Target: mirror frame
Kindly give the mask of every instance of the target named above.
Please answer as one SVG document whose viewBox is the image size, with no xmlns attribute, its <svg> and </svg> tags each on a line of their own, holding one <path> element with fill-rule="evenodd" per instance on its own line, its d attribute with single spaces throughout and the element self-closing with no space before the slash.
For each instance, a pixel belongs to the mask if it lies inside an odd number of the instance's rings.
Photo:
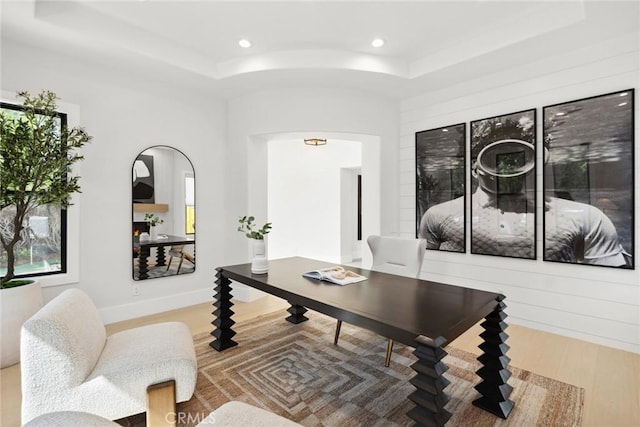
<svg viewBox="0 0 640 427">
<path fill-rule="evenodd" d="M 172 277 L 182 275 L 176 273 L 163 275 L 155 277 L 148 277 L 142 278 L 136 277 L 136 260 L 140 256 L 135 254 L 136 248 L 140 251 L 140 243 L 136 241 L 136 230 L 135 223 L 140 221 L 135 221 L 136 209 L 135 211 L 133 179 L 131 189 L 131 232 L 133 256 L 132 259 L 132 279 L 137 282 L 140 281 L 168 277 Z M 191 174 L 193 178 L 193 184 L 194 218 L 197 218 L 196 207 L 196 173 L 194 165 L 188 156 L 182 151 L 174 147 L 167 145 L 160 144 L 147 147 L 138 153 L 134 159 L 131 169 L 131 177 L 133 178 L 136 161 L 149 150 L 154 149 L 166 149 L 181 154 L 191 167 Z M 166 241 L 159 244 L 150 245 L 147 249 L 147 257 L 151 256 L 151 248 L 162 249 L 162 255 L 156 257 L 162 262 L 161 266 L 166 266 L 165 261 L 166 256 L 165 253 L 171 246 L 172 241 Z M 185 229 L 181 234 L 185 236 L 184 241 L 193 245 L 193 256 L 195 259 L 196 247 L 196 231 L 194 226 L 193 238 L 189 239 Z M 196 272 L 196 265 L 194 261 L 193 266 L 193 270 L 183 274 L 190 274 Z M 175 244 L 180 244 L 183 242 L 175 242 Z M 186 218 L 186 208 L 185 210 L 185 220 Z M 145 276 L 148 271 L 144 271 Z M 186 184 L 182 181 L 181 185 Z"/>
</svg>

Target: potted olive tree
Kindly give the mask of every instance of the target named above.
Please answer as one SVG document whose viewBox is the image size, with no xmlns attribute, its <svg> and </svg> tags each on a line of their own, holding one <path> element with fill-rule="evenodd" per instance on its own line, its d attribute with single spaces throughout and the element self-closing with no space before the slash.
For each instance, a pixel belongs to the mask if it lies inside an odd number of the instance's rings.
<svg viewBox="0 0 640 427">
<path fill-rule="evenodd" d="M 237 230 L 244 233 L 249 239 L 252 239 L 253 247 L 253 255 L 251 271 L 256 274 L 263 274 L 268 272 L 268 264 L 266 256 L 266 246 L 264 241 L 265 235 L 271 231 L 272 225 L 268 222 L 261 227 L 256 229 L 255 221 L 255 217 L 251 216 L 244 216 L 239 218 L 239 225 Z"/>
<path fill-rule="evenodd" d="M 0 278 L 0 299 L 2 314 L 0 321 L 2 329 L 2 357 L 0 363 L 2 367 L 15 363 L 19 360 L 19 334 L 22 323 L 43 305 L 39 282 L 28 279 L 16 279 L 16 252 L 20 242 L 26 237 L 28 220 L 35 208 L 45 205 L 56 205 L 65 208 L 70 205 L 70 195 L 80 191 L 79 176 L 72 176 L 72 166 L 83 158 L 78 150 L 92 138 L 80 127 L 70 129 L 60 121 L 56 111 L 56 94 L 44 91 L 33 97 L 27 92 L 19 92 L 18 97 L 22 99 L 22 110 L 18 112 L 0 111 L 0 216 L 3 220 L 0 229 L 0 241 L 2 245 L 2 255 L 6 260 L 6 272 Z"/>
</svg>

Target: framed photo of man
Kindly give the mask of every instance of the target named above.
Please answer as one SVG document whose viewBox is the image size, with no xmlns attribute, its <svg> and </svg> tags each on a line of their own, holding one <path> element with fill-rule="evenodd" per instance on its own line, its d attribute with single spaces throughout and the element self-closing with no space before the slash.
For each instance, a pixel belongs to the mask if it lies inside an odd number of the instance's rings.
<svg viewBox="0 0 640 427">
<path fill-rule="evenodd" d="M 536 109 L 530 109 L 471 122 L 471 253 L 498 256 L 531 259 L 536 259 Z"/>
<path fill-rule="evenodd" d="M 545 162 L 543 177 L 544 189 L 544 260 L 548 261 L 635 269 L 634 241 L 634 89 L 630 89 L 543 107 Z"/>
<path fill-rule="evenodd" d="M 466 249 L 465 240 L 465 182 L 466 124 L 462 123 L 416 133 L 416 236 L 427 240 L 427 249 L 464 253 Z"/>
</svg>

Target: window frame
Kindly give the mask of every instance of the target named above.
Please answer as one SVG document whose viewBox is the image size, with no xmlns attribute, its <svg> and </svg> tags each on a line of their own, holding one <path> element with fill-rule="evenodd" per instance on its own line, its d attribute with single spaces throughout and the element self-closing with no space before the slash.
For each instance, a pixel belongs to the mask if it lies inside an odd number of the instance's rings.
<svg viewBox="0 0 640 427">
<path fill-rule="evenodd" d="M 80 275 L 80 201 L 80 193 L 75 193 L 70 196 L 71 205 L 66 209 L 61 209 L 61 259 L 62 269 L 56 272 L 38 273 L 16 276 L 17 277 L 33 277 L 39 281 L 42 287 L 65 285 L 78 283 Z M 79 125 L 79 108 L 75 105 L 57 101 L 56 113 L 66 117 L 66 124 L 70 129 Z M 22 102 L 12 93 L 2 91 L 0 97 L 0 102 L 8 108 L 16 107 L 20 111 Z M 81 175 L 80 162 L 76 162 L 72 167 L 71 173 L 75 175 Z"/>
<path fill-rule="evenodd" d="M 195 224 L 195 171 L 192 173 L 185 173 L 183 179 L 184 187 L 184 197 L 183 201 L 184 207 L 184 227 L 185 235 L 189 236 L 195 234 L 195 226 L 191 231 L 188 223 L 189 215 L 189 207 L 192 207 L 193 211 L 193 221 Z M 190 179 L 193 181 L 193 204 L 191 205 L 187 204 L 187 180 Z"/>
</svg>

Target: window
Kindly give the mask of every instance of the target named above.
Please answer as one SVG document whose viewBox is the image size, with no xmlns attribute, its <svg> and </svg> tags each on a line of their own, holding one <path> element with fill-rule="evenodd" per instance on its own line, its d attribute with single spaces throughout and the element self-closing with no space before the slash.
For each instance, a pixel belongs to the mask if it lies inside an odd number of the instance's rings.
<svg viewBox="0 0 640 427">
<path fill-rule="evenodd" d="M 53 275 L 67 272 L 67 211 L 58 206 L 50 205 L 42 205 L 32 210 L 28 215 L 23 224 L 22 240 L 18 244 L 15 252 L 16 256 L 15 270 L 16 277 Z M 0 232 L 9 232 L 12 223 L 13 213 L 10 207 L 0 211 Z M 4 113 L 15 116 L 22 115 L 22 106 L 1 102 L 0 107 Z M 6 273 L 7 261 L 7 253 L 3 249 L 0 255 L 0 277 Z M 56 126 L 59 130 L 68 123 L 66 114 L 58 113 Z M 66 179 L 66 176 L 61 176 L 60 179 Z"/>
<path fill-rule="evenodd" d="M 195 183 L 194 176 L 189 174 L 185 176 L 185 232 L 187 235 L 195 233 Z"/>
</svg>

